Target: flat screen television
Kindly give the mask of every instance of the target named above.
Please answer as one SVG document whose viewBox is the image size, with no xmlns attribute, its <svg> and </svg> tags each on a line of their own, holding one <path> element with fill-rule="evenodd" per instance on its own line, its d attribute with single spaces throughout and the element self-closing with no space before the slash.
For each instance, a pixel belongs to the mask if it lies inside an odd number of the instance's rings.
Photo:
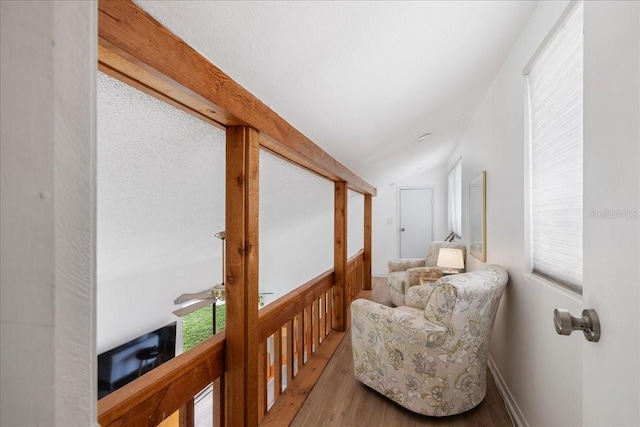
<svg viewBox="0 0 640 427">
<path fill-rule="evenodd" d="M 175 356 L 176 342 L 176 321 L 161 328 L 138 337 L 115 348 L 98 355 L 98 399 L 100 399 Z"/>
</svg>

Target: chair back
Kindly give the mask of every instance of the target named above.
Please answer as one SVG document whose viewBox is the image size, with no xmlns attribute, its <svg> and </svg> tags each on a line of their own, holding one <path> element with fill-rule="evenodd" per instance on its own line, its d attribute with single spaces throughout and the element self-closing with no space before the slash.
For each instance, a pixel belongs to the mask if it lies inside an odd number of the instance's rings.
<svg viewBox="0 0 640 427">
<path fill-rule="evenodd" d="M 425 308 L 425 318 L 431 322 L 448 328 L 449 334 L 443 347 L 447 348 L 447 355 L 451 362 L 466 359 L 461 365 L 476 366 L 485 369 L 493 326 L 500 301 L 508 280 L 508 274 L 504 268 L 498 265 L 488 265 L 484 269 L 456 275 L 446 276 L 441 279 L 434 285 L 434 289 L 428 299 Z"/>
</svg>

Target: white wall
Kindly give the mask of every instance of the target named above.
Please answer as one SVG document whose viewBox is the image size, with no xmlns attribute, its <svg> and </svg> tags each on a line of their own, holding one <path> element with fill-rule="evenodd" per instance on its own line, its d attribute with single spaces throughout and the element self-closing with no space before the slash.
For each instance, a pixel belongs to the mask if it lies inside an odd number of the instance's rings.
<svg viewBox="0 0 640 427">
<path fill-rule="evenodd" d="M 364 195 L 349 189 L 348 194 L 348 200 L 347 213 L 348 217 L 347 224 L 347 256 L 350 257 L 354 255 L 364 247 Z"/>
<path fill-rule="evenodd" d="M 587 343 L 580 333 L 566 338 L 556 335 L 551 321 L 554 308 L 565 308 L 577 316 L 586 306 L 580 298 L 530 279 L 525 269 L 524 210 L 524 78 L 522 70 L 565 8 L 568 2 L 540 2 L 491 85 L 460 143 L 448 162 L 450 167 L 462 155 L 463 205 L 463 241 L 468 244 L 468 181 L 483 170 L 487 170 L 487 263 L 501 264 L 509 270 L 510 280 L 502 301 L 494 329 L 491 356 L 498 370 L 498 377 L 508 388 L 508 398 L 518 422 L 531 426 L 544 425 L 619 424 L 613 420 L 626 420 L 619 425 L 637 425 L 637 382 L 623 379 L 622 374 L 614 381 L 590 381 L 589 373 L 601 369 L 607 375 L 620 356 L 608 337 L 598 344 Z M 616 74 L 618 92 L 633 91 L 628 96 L 636 102 L 629 112 L 630 101 L 618 95 L 608 98 L 613 70 L 628 53 L 626 48 L 612 49 L 610 45 L 594 48 L 595 41 L 602 38 L 605 27 L 616 27 L 621 23 L 601 18 L 620 4 L 586 2 L 585 13 L 593 19 L 585 21 L 585 209 L 597 200 L 604 202 L 614 183 L 620 199 L 611 201 L 611 206 L 637 207 L 638 182 L 637 161 L 637 134 L 638 66 Z M 621 251 L 599 244 L 603 241 L 621 239 L 627 251 L 623 257 L 630 265 L 620 271 L 620 280 L 630 283 L 629 301 L 638 302 L 638 223 L 627 222 L 624 232 L 611 232 L 602 237 L 597 225 L 589 225 L 585 215 L 585 296 L 589 286 L 597 287 L 608 294 L 606 278 Z M 622 113 L 625 130 L 610 144 L 598 133 L 615 128 L 619 123 L 603 119 L 598 104 L 605 105 L 612 117 Z M 638 349 L 637 332 L 627 331 L 628 357 L 634 359 L 634 368 L 627 372 L 633 378 L 637 378 Z M 602 410 L 607 403 L 583 400 L 583 383 L 585 396 L 588 388 L 600 388 L 610 398 L 609 409 Z M 629 320 L 632 328 L 638 328 L 637 307 L 628 307 L 620 317 Z M 583 346 L 600 351 L 583 363 Z M 637 51 L 637 13 L 635 40 L 617 41 Z M 484 264 L 472 257 L 468 257 L 468 270 L 479 268 Z M 607 414 L 618 413 L 617 417 L 597 419 L 592 412 Z M 635 115 L 634 129 L 629 115 Z M 610 155 L 611 161 L 602 161 Z"/>
<path fill-rule="evenodd" d="M 1 337 L 0 424 L 4 426 L 89 426 L 95 422 L 96 406 L 94 296 L 94 202 L 95 109 L 94 80 L 96 64 L 96 5 L 90 2 L 0 2 L 1 30 L 1 189 Z"/>
<path fill-rule="evenodd" d="M 274 292 L 263 296 L 265 304 L 269 303 L 329 269 L 333 268 L 333 217 L 334 187 L 333 183 L 262 150 L 260 157 L 260 229 L 259 280 L 261 292 Z"/>
<path fill-rule="evenodd" d="M 531 17 L 491 85 L 460 143 L 449 160 L 450 167 L 462 156 L 462 241 L 469 244 L 469 181 L 481 171 L 486 170 L 486 192 L 487 262 L 503 265 L 509 272 L 510 280 L 504 295 L 496 321 L 492 340 L 491 355 L 516 404 L 515 416 L 527 425 L 580 425 L 582 418 L 582 403 L 579 391 L 582 387 L 581 342 L 575 337 L 562 339 L 556 335 L 551 322 L 553 308 L 568 308 L 573 314 L 582 311 L 579 299 L 565 297 L 555 289 L 528 281 L 525 276 L 524 235 L 524 78 L 522 70 L 566 6 L 567 2 L 543 2 L 538 4 Z M 471 271 L 480 268 L 483 263 L 469 255 L 466 268 Z"/>
<path fill-rule="evenodd" d="M 433 189 L 433 196 L 434 240 L 442 240 L 449 234 L 447 220 L 447 166 L 443 164 L 392 184 L 377 188 L 377 196 L 373 198 L 373 213 L 372 224 L 373 230 L 372 253 L 372 271 L 374 276 L 386 276 L 388 271 L 387 266 L 388 260 L 399 258 L 398 237 L 398 189 L 402 187 L 429 187 Z"/>
</svg>

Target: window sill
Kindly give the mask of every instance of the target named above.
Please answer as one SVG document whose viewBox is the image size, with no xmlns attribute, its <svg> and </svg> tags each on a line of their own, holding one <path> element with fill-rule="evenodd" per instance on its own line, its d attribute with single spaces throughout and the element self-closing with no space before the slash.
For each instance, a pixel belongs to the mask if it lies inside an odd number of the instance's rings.
<svg viewBox="0 0 640 427">
<path fill-rule="evenodd" d="M 525 280 L 530 283 L 537 286 L 542 285 L 573 300 L 578 303 L 582 304 L 583 300 L 582 295 L 576 292 L 554 282 L 532 273 L 528 273 L 524 273 Z"/>
</svg>

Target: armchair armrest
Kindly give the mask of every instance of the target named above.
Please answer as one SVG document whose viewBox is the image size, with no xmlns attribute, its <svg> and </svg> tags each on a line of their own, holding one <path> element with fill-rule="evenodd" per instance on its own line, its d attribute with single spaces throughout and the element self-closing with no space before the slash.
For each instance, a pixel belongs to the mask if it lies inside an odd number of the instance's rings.
<svg viewBox="0 0 640 427">
<path fill-rule="evenodd" d="M 405 271 L 411 268 L 418 267 L 425 267 L 425 260 L 422 258 L 409 258 L 405 259 L 389 260 L 388 265 L 389 273 L 394 272 Z"/>
</svg>

